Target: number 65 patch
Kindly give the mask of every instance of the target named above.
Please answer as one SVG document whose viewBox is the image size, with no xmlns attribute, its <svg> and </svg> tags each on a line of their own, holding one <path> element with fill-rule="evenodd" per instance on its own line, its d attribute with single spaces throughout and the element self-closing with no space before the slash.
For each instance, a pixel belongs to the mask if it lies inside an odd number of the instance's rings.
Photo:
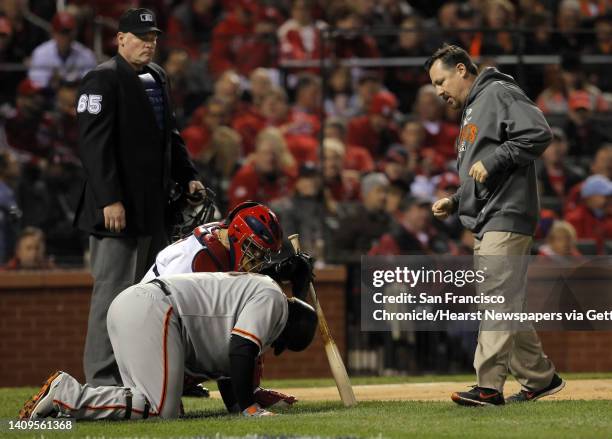
<svg viewBox="0 0 612 439">
<path fill-rule="evenodd" d="M 77 108 L 77 113 L 82 113 L 86 111 L 91 114 L 97 114 L 101 112 L 102 106 L 102 96 L 93 94 L 89 95 L 83 93 L 79 98 Z"/>
</svg>

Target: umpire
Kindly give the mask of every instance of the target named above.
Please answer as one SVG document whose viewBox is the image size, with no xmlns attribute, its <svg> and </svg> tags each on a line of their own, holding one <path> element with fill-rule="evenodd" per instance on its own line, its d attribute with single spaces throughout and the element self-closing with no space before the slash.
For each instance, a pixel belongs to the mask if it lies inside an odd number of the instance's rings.
<svg viewBox="0 0 612 439">
<path fill-rule="evenodd" d="M 157 253 L 167 244 L 165 217 L 170 191 L 175 183 L 192 193 L 203 188 L 177 129 L 169 98 L 169 88 L 166 75 L 162 68 L 152 62 L 159 34 L 154 13 L 147 9 L 129 9 L 119 19 L 118 54 L 86 75 L 82 81 L 77 107 L 80 156 L 87 176 L 76 213 L 75 226 L 90 234 L 91 267 L 94 280 L 84 357 L 84 368 L 87 382 L 93 385 L 120 385 L 121 381 L 106 328 L 106 316 L 109 305 L 118 293 L 141 279 Z"/>
<path fill-rule="evenodd" d="M 501 73 L 496 68 L 488 68 L 479 73 L 476 66 L 465 50 L 456 46 L 445 45 L 434 53 L 425 65 L 439 96 L 454 109 L 462 109 L 461 130 L 457 143 L 457 160 L 461 184 L 454 197 L 440 199 L 431 207 L 435 217 L 443 218 L 454 212 L 458 213 L 463 226 L 473 231 L 475 236 L 474 252 L 477 266 L 488 268 L 486 281 L 477 287 L 477 293 L 501 295 L 519 311 L 524 307 L 528 259 L 538 219 L 539 205 L 534 162 L 548 146 L 552 139 L 551 130 L 541 112 L 518 86 L 512 77 Z M 543 352 L 538 335 L 529 323 L 518 330 L 507 323 L 495 326 L 495 330 L 483 330 L 484 319 L 481 323 L 474 362 L 478 383 L 471 391 L 453 393 L 452 400 L 461 405 L 499 405 L 509 402 L 532 401 L 557 392 L 564 387 L 564 382 L 556 373 L 552 363 Z M 506 377 L 510 371 L 522 386 L 522 390 L 505 401 L 502 393 Z M 501 306 L 496 305 L 496 311 L 508 311 Z"/>
</svg>

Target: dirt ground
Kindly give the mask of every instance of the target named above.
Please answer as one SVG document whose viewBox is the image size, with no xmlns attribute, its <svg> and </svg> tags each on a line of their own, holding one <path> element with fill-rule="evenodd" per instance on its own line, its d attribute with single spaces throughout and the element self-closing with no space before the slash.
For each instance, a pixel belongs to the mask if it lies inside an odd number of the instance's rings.
<svg viewBox="0 0 612 439">
<path fill-rule="evenodd" d="M 356 397 L 359 401 L 376 400 L 396 401 L 401 400 L 449 401 L 451 392 L 467 390 L 474 383 L 450 382 L 436 382 L 434 383 L 417 383 L 353 386 Z M 570 380 L 562 391 L 545 399 L 550 400 L 612 400 L 612 379 L 592 379 L 588 380 Z M 336 387 L 320 387 L 318 388 L 304 388 L 274 389 L 295 396 L 300 400 L 305 401 L 325 401 L 340 400 Z M 513 381 L 507 383 L 504 392 L 508 396 L 518 391 L 520 386 Z M 212 397 L 219 397 L 218 392 L 212 392 Z"/>
</svg>

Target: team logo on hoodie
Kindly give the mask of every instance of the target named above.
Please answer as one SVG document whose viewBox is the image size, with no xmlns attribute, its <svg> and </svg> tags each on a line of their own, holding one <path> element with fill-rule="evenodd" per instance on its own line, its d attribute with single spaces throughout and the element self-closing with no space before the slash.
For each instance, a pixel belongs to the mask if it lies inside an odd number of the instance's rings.
<svg viewBox="0 0 612 439">
<path fill-rule="evenodd" d="M 466 149 L 468 144 L 473 145 L 477 137 L 479 129 L 475 124 L 468 123 L 464 125 L 461 131 L 460 136 L 460 143 L 459 147 L 458 152 L 464 152 Z"/>
</svg>

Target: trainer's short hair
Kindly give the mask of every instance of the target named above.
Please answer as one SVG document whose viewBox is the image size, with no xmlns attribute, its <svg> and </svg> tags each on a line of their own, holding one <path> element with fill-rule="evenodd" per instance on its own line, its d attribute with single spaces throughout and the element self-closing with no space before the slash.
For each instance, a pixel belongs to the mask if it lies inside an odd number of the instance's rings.
<svg viewBox="0 0 612 439">
<path fill-rule="evenodd" d="M 461 63 L 465 65 L 468 72 L 474 75 L 478 75 L 478 68 L 469 55 L 463 48 L 455 45 L 450 45 L 445 43 L 443 46 L 436 50 L 432 56 L 426 61 L 425 66 L 426 71 L 429 72 L 433 63 L 437 60 L 441 60 L 442 64 L 447 68 L 454 68 L 457 64 Z"/>
</svg>

